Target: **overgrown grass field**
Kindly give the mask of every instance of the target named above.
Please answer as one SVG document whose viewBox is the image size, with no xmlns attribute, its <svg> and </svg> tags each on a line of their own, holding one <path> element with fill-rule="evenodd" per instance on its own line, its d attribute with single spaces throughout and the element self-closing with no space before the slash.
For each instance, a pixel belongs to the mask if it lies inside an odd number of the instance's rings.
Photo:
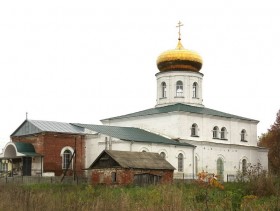
<svg viewBox="0 0 280 211">
<path fill-rule="evenodd" d="M 205 187 L 195 183 L 188 184 L 186 183 L 176 183 L 169 185 L 161 185 L 141 187 L 134 186 L 118 187 L 95 186 L 87 185 L 40 184 L 19 185 L 15 184 L 6 184 L 0 186 L 0 192 L 1 196 L 0 205 L 0 210 L 6 211 L 13 210 L 71 210 L 116 210 L 120 211 L 125 210 L 143 210 L 147 211 L 168 210 L 172 211 L 193 210 L 280 210 L 279 189 L 279 183 L 274 181 L 271 187 L 265 181 L 261 188 L 261 192 L 250 183 L 228 183 L 224 184 L 224 190 L 210 187 Z"/>
</svg>

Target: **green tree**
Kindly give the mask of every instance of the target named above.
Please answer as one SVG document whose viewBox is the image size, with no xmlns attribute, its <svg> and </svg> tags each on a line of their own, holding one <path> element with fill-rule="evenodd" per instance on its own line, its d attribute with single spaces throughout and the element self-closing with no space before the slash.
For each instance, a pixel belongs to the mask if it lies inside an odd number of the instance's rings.
<svg viewBox="0 0 280 211">
<path fill-rule="evenodd" d="M 268 155 L 269 167 L 271 173 L 280 175 L 280 110 L 278 110 L 278 112 L 276 116 L 276 119 L 274 123 L 268 131 L 267 133 L 263 134 L 262 135 L 259 140 L 259 146 L 266 147 L 269 149 Z"/>
</svg>

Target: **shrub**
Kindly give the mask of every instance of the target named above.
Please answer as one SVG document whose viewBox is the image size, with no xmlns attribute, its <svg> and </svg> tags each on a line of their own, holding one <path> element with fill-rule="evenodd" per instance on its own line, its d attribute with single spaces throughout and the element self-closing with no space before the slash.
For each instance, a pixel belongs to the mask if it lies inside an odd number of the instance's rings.
<svg viewBox="0 0 280 211">
<path fill-rule="evenodd" d="M 248 164 L 245 170 L 246 171 L 241 172 L 240 169 L 237 173 L 237 180 L 240 182 L 246 182 L 250 184 L 246 185 L 248 194 L 251 194 L 259 196 L 270 196 L 275 194 L 276 192 L 274 181 L 273 177 L 269 176 L 266 171 L 262 170 L 262 167 L 260 163 L 259 163 L 255 165 Z"/>
</svg>

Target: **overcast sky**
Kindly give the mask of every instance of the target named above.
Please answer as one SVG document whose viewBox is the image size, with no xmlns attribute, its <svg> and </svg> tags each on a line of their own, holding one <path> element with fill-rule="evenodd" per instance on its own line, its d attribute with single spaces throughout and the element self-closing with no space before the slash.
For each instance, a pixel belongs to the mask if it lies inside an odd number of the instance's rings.
<svg viewBox="0 0 280 211">
<path fill-rule="evenodd" d="M 258 135 L 265 132 L 274 121 L 280 105 L 280 61 L 279 57 L 280 41 L 280 6 L 277 1 L 236 0 L 232 1 L 217 0 L 207 1 L 167 0 L 155 1 L 149 0 L 133 1 L 129 0 L 107 1 L 92 1 L 50 0 L 46 1 L 15 0 L 0 2 L 0 115 L 0 147 L 10 140 L 9 136 L 25 119 L 26 111 L 29 119 L 79 123 L 101 124 L 100 119 L 134 112 L 154 107 L 156 103 L 156 60 L 160 53 L 166 50 L 176 48 L 178 33 L 176 26 L 179 20 L 185 25 L 181 30 L 183 44 L 185 48 L 198 52 L 203 58 L 203 66 L 201 71 L 204 75 L 203 84 L 203 99 L 206 107 L 259 120 Z"/>
</svg>

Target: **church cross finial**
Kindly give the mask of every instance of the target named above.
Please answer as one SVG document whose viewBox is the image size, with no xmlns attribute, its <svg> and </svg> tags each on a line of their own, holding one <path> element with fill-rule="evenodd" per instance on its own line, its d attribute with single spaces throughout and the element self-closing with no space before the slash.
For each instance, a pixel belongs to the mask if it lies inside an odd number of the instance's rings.
<svg viewBox="0 0 280 211">
<path fill-rule="evenodd" d="M 184 25 L 180 22 L 182 21 L 179 21 L 177 26 L 175 26 L 179 28 L 179 33 L 178 31 L 179 36 L 178 40 L 181 40 L 181 30 L 180 32 L 181 26 L 182 26 Z"/>
</svg>

